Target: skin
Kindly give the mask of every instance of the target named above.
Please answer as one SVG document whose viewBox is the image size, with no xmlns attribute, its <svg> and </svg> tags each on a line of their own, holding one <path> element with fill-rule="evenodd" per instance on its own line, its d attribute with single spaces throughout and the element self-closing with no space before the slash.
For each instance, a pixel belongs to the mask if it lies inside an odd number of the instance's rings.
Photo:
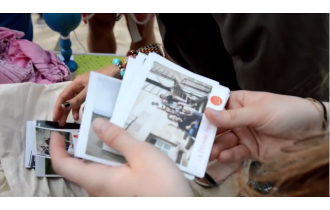
<svg viewBox="0 0 330 210">
<path fill-rule="evenodd" d="M 218 132 L 222 133 L 229 129 L 232 130 L 217 137 L 212 150 L 212 159 L 216 159 L 221 163 L 227 163 L 236 164 L 248 159 L 261 160 L 276 158 L 282 155 L 280 148 L 288 145 L 292 145 L 295 140 L 313 135 L 321 132 L 322 124 L 322 116 L 311 102 L 302 98 L 259 92 L 237 91 L 231 93 L 226 110 L 220 112 L 209 108 L 205 112 L 207 119 L 218 127 Z M 80 160 L 71 158 L 65 150 L 63 137 L 57 133 L 51 133 L 50 152 L 54 168 L 57 173 L 85 188 L 91 195 L 98 196 L 193 196 L 192 192 L 182 174 L 175 163 L 157 149 L 146 142 L 137 141 L 123 130 L 106 120 L 96 119 L 93 124 L 94 131 L 105 143 L 125 156 L 129 164 L 118 167 L 111 167 L 95 163 L 85 163 Z"/>
<path fill-rule="evenodd" d="M 60 126 L 64 126 L 66 122 L 68 116 L 71 110 L 73 117 L 76 121 L 79 120 L 79 114 L 80 106 L 85 102 L 90 73 L 89 72 L 78 76 L 64 89 L 58 97 L 55 104 L 53 112 L 53 121 L 58 122 Z M 119 68 L 113 65 L 109 66 L 95 71 L 96 72 L 112 77 L 120 78 L 119 73 Z M 62 104 L 66 102 L 70 102 L 70 107 L 63 107 Z"/>
<path fill-rule="evenodd" d="M 92 196 L 149 196 L 179 196 L 194 196 L 187 181 L 178 167 L 174 164 L 172 160 L 150 144 L 138 141 L 133 138 L 122 129 L 106 120 L 102 119 L 96 119 L 93 123 L 93 127 L 95 132 L 101 140 L 125 156 L 128 164 L 117 167 L 112 167 L 95 163 L 86 163 L 81 160 L 71 158 L 66 151 L 62 136 L 58 132 L 53 132 L 51 136 L 51 141 L 50 145 L 52 162 L 54 169 L 57 173 L 62 175 L 67 179 L 83 187 Z M 164 174 L 164 169 L 168 171 Z"/>
<path fill-rule="evenodd" d="M 231 131 L 216 137 L 212 150 L 210 160 L 216 159 L 220 162 L 225 163 L 237 163 L 248 159 L 257 160 L 267 160 L 279 156 L 281 147 L 292 145 L 295 140 L 306 138 L 321 132 L 323 118 L 312 102 L 302 98 L 261 92 L 239 91 L 234 91 L 231 95 L 226 107 L 227 111 L 218 112 L 210 109 L 206 110 L 205 115 L 212 123 L 218 127 L 218 133 L 223 133 L 231 129 Z M 325 103 L 327 107 L 329 103 Z"/>
<path fill-rule="evenodd" d="M 107 13 L 96 13 L 88 22 L 88 27 L 89 27 L 87 40 L 87 44 L 89 52 L 100 53 L 116 53 L 117 45 L 114 32 L 113 30 L 116 22 L 115 19 L 115 14 Z M 142 40 L 135 43 L 131 43 L 130 49 L 135 50 L 146 45 L 156 43 L 154 31 L 154 16 L 145 25 L 141 25 L 137 24 L 137 27 L 140 34 Z M 136 14 L 136 18 L 141 21 L 145 19 L 147 14 Z M 125 15 L 127 21 L 127 14 L 123 14 Z"/>
</svg>

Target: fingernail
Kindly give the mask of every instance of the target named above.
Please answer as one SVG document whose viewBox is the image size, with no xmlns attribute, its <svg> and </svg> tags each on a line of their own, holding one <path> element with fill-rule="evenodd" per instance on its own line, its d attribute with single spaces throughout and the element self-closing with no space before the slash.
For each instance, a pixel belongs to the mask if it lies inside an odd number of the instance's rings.
<svg viewBox="0 0 330 210">
<path fill-rule="evenodd" d="M 214 116 L 212 117 L 219 118 L 220 116 L 220 112 L 215 110 L 211 108 L 208 108 L 209 112 Z"/>
<path fill-rule="evenodd" d="M 101 134 L 112 124 L 109 121 L 102 118 L 96 118 L 93 122 L 93 128 L 96 133 Z"/>
<path fill-rule="evenodd" d="M 68 102 L 63 103 L 61 104 L 63 108 L 66 108 L 70 106 L 70 103 Z"/>
</svg>

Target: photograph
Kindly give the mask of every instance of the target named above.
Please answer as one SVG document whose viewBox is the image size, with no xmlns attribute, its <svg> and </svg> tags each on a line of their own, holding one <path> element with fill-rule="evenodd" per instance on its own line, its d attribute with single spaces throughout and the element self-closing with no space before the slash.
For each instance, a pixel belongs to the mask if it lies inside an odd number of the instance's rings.
<svg viewBox="0 0 330 210">
<path fill-rule="evenodd" d="M 43 157 L 37 156 L 35 158 L 35 168 L 34 166 L 35 172 L 34 170 L 36 177 L 62 177 L 56 173 L 52 166 L 52 162 L 50 158 Z"/>
<path fill-rule="evenodd" d="M 121 80 L 103 75 L 95 72 L 91 72 L 88 86 L 88 90 L 82 118 L 81 128 L 79 133 L 79 137 L 77 141 L 77 145 L 75 149 L 75 157 L 112 166 L 117 165 L 121 165 L 126 162 L 124 157 L 113 152 L 106 151 L 102 148 L 104 143 L 96 134 L 93 129 L 93 120 L 100 117 L 109 120 L 113 116 L 113 112 L 121 85 Z"/>
<path fill-rule="evenodd" d="M 51 133 L 53 130 L 44 129 L 44 128 L 37 127 L 35 128 L 36 136 L 36 143 L 37 155 L 43 156 L 46 157 L 50 157 L 49 146 L 50 141 L 50 137 Z M 73 156 L 73 152 L 69 148 L 73 148 L 73 144 L 72 137 L 70 132 L 58 131 L 63 137 L 64 138 L 67 151 L 70 151 L 69 154 Z"/>
<path fill-rule="evenodd" d="M 45 158 L 45 175 L 56 175 L 56 173 L 53 168 L 52 165 L 51 159 Z"/>
<path fill-rule="evenodd" d="M 65 122 L 67 123 L 63 126 L 59 126 L 58 122 L 49 121 L 45 121 L 37 120 L 36 122 L 36 126 L 39 127 L 47 129 L 68 130 L 79 130 L 80 128 L 80 124 L 75 123 L 71 123 Z"/>
<path fill-rule="evenodd" d="M 167 67 L 155 61 L 135 102 L 124 127 L 130 135 L 141 141 L 145 141 L 151 144 L 170 157 L 177 164 L 187 167 L 193 150 L 194 145 L 208 100 L 210 94 L 212 90 L 212 86 Z"/>
<path fill-rule="evenodd" d="M 102 149 L 103 144 L 103 140 L 99 139 L 95 132 L 94 132 L 92 124 L 93 120 L 97 118 L 103 118 L 110 121 L 110 117 L 107 117 L 93 112 L 91 121 L 90 126 L 86 149 L 86 154 L 95 157 L 103 159 L 109 161 L 119 163 L 126 163 L 126 161 L 124 157 Z"/>
</svg>

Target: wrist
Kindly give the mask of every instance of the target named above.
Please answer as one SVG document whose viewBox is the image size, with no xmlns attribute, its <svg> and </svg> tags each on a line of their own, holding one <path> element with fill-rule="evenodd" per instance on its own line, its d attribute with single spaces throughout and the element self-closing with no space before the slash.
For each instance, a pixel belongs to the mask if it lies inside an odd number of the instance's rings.
<svg viewBox="0 0 330 210">
<path fill-rule="evenodd" d="M 309 105 L 308 112 L 309 119 L 307 120 L 310 120 L 312 126 L 312 130 L 316 131 L 314 132 L 318 132 L 322 131 L 324 124 L 325 121 L 324 120 L 323 108 L 321 104 L 317 102 L 313 99 L 307 98 L 307 101 Z"/>
<path fill-rule="evenodd" d="M 95 71 L 97 72 L 104 75 L 117 78 L 120 78 L 120 71 L 118 67 L 112 64 L 110 65 L 105 67 Z"/>
</svg>

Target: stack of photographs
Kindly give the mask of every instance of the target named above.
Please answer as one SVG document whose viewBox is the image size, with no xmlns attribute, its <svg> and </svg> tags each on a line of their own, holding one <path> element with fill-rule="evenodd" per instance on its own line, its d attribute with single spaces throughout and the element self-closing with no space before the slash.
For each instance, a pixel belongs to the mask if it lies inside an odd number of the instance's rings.
<svg viewBox="0 0 330 210">
<path fill-rule="evenodd" d="M 55 131 L 58 132 L 62 135 L 65 142 L 66 148 L 68 153 L 72 156 L 74 156 L 75 150 L 77 143 L 80 126 L 79 124 L 71 123 L 67 123 L 65 126 L 61 127 L 57 123 L 49 121 L 27 121 L 26 128 L 26 136 L 25 159 L 25 168 L 34 169 L 36 177 L 61 177 L 57 175 L 53 169 L 50 157 L 50 152 L 49 148 L 51 131 Z"/>
<path fill-rule="evenodd" d="M 208 121 L 204 114 L 206 108 L 212 108 L 220 111 L 224 109 L 230 94 L 230 90 L 213 80 L 195 74 L 154 53 L 146 55 L 140 53 L 134 58 L 129 58 L 124 77 L 122 81 L 93 72 L 91 72 L 79 138 L 77 144 L 74 155 L 79 158 L 112 166 L 118 166 L 126 163 L 125 158 L 119 153 L 102 142 L 92 130 L 92 121 L 98 117 L 102 117 L 123 128 L 136 139 L 151 144 L 172 159 L 183 172 L 187 178 L 204 177 L 206 169 L 217 128 Z"/>
</svg>

